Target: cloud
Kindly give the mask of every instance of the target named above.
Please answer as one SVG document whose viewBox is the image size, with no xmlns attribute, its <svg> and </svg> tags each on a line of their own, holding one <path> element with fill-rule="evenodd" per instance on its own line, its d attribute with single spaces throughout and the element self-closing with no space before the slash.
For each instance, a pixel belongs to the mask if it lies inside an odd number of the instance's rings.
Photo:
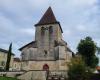
<svg viewBox="0 0 100 80">
<path fill-rule="evenodd" d="M 76 28 L 77 30 L 82 31 L 86 31 L 87 30 L 87 26 L 82 25 L 78 25 Z"/>
<path fill-rule="evenodd" d="M 33 40 L 34 40 L 35 31 L 34 24 L 36 24 L 40 19 L 48 7 L 51 6 L 56 17 L 58 21 L 60 21 L 63 31 L 64 31 L 63 36 L 65 40 L 71 48 L 72 50 L 76 52 L 76 48 L 78 43 L 80 40 L 81 39 L 87 36 L 91 36 L 99 46 L 100 42 L 100 30 L 100 22 L 99 24 L 100 18 L 100 1 L 98 0 L 9 0 L 0 0 L 0 45 L 1 43 L 0 47 L 3 48 L 8 48 L 10 42 L 13 42 L 13 50 L 16 54 L 18 57 L 20 54 L 18 48 Z"/>
<path fill-rule="evenodd" d="M 0 14 L 0 25 L 1 31 L 5 29 L 7 30 L 7 25 L 9 25 L 8 29 L 12 29 L 14 25 L 12 21 L 2 14 Z"/>
<path fill-rule="evenodd" d="M 32 28 L 24 28 L 26 29 L 22 29 L 21 28 L 20 33 L 26 34 L 30 34 L 29 35 L 33 36 L 34 33 L 35 35 L 35 30 Z"/>
<path fill-rule="evenodd" d="M 83 7 L 93 5 L 98 1 L 96 0 L 73 0 L 69 1 L 70 3 L 69 4 L 73 3 L 72 4 L 72 5 L 79 6 L 85 6 Z"/>
</svg>

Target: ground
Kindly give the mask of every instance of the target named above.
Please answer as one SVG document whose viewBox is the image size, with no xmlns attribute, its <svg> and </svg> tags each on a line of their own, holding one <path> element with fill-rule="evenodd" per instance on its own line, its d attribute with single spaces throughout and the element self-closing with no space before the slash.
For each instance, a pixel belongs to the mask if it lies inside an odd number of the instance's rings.
<svg viewBox="0 0 100 80">
<path fill-rule="evenodd" d="M 0 77 L 0 80 L 19 80 L 15 78 L 5 77 Z"/>
</svg>

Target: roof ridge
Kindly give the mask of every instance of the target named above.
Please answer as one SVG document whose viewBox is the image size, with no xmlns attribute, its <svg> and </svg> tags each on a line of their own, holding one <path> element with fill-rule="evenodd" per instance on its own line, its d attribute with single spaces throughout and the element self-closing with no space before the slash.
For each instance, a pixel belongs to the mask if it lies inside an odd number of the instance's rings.
<svg viewBox="0 0 100 80">
<path fill-rule="evenodd" d="M 44 24 L 57 23 L 59 22 L 57 21 L 55 16 L 53 12 L 51 7 L 49 7 L 40 20 L 35 26 Z"/>
</svg>

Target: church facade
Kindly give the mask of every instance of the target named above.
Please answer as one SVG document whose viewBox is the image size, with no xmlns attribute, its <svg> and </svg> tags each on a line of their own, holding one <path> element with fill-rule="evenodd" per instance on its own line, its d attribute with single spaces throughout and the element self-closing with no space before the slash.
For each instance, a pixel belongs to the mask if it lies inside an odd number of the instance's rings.
<svg viewBox="0 0 100 80">
<path fill-rule="evenodd" d="M 51 70 L 51 71 L 54 70 L 66 70 L 68 69 L 67 65 L 70 61 L 72 57 L 72 52 L 68 46 L 68 44 L 63 40 L 62 35 L 63 31 L 61 26 L 59 22 L 57 21 L 55 16 L 51 8 L 52 7 L 49 7 L 43 16 L 40 20 L 35 26 L 35 40 L 27 44 L 19 49 L 21 52 L 21 60 L 22 58 L 21 69 L 24 70 Z"/>
</svg>

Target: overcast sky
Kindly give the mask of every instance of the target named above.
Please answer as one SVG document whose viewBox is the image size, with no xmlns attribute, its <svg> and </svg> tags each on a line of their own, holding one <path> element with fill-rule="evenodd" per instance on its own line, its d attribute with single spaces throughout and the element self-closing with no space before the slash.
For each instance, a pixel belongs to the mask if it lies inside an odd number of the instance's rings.
<svg viewBox="0 0 100 80">
<path fill-rule="evenodd" d="M 34 38 L 35 33 L 35 29 L 34 25 L 38 22 L 45 12 L 49 6 L 51 6 L 56 17 L 59 22 L 60 22 L 64 33 L 63 32 L 63 37 L 64 39 L 68 44 L 71 49 L 76 52 L 77 51 L 76 48 L 79 41 L 87 36 L 91 36 L 98 46 L 100 46 L 100 0 L 0 0 L 0 48 L 8 49 L 10 43 L 12 42 L 13 44 L 13 52 L 17 55 L 15 56 L 20 56 L 20 52 L 17 50 L 21 47 L 27 43 L 28 43 L 35 39 Z"/>
</svg>

